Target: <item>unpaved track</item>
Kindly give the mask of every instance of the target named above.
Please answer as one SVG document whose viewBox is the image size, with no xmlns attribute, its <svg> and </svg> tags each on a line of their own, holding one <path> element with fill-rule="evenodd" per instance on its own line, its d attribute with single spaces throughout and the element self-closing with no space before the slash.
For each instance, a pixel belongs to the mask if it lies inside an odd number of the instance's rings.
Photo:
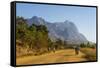
<svg viewBox="0 0 100 68">
<path fill-rule="evenodd" d="M 16 59 L 16 61 L 17 65 L 21 65 L 32 64 L 42 64 L 51 63 L 55 63 L 68 62 L 73 62 L 84 61 L 88 61 L 86 60 L 88 59 L 84 58 L 85 54 L 81 52 L 79 52 L 79 55 L 75 55 L 75 53 L 73 49 L 68 49 L 64 50 L 60 50 L 55 52 L 56 53 L 52 52 L 38 56 L 32 56 L 20 57 Z"/>
</svg>

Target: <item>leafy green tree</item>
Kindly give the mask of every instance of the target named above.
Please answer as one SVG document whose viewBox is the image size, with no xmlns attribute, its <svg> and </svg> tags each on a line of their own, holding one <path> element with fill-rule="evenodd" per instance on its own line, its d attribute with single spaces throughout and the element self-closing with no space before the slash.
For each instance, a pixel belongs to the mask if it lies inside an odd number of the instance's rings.
<svg viewBox="0 0 100 68">
<path fill-rule="evenodd" d="M 34 51 L 38 54 L 39 53 L 43 53 L 48 51 L 48 48 L 52 48 L 52 43 L 49 37 L 48 36 L 48 31 L 46 26 L 44 25 L 37 25 L 33 24 L 29 26 L 27 23 L 27 21 L 22 17 L 16 17 L 16 38 L 17 42 L 16 40 L 17 47 L 19 45 L 23 48 L 27 48 L 28 50 L 29 52 L 29 50 Z M 61 41 L 60 40 L 58 44 L 60 44 Z"/>
</svg>

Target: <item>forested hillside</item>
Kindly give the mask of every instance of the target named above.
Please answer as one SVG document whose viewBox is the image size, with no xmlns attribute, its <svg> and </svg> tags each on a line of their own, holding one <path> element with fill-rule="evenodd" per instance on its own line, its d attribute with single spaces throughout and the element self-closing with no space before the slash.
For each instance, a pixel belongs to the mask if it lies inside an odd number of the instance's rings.
<svg viewBox="0 0 100 68">
<path fill-rule="evenodd" d="M 41 53 L 49 51 L 48 50 L 49 45 L 51 42 L 49 38 L 48 37 L 48 33 L 47 28 L 43 25 L 41 25 L 37 26 L 33 24 L 31 26 L 27 26 L 29 25 L 27 24 L 25 19 L 21 17 L 17 17 L 16 22 L 16 47 L 17 49 L 16 53 L 17 51 L 17 56 L 22 54 L 23 56 L 25 52 L 25 54 L 28 53 L 26 54 L 34 53 L 35 55 L 36 52 Z"/>
</svg>

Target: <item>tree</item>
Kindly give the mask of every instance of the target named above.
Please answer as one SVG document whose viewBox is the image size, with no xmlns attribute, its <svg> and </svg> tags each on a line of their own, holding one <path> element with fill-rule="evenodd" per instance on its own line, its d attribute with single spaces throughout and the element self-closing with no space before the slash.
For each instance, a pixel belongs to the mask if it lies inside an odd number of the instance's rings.
<svg viewBox="0 0 100 68">
<path fill-rule="evenodd" d="M 19 45 L 19 43 L 21 47 L 22 45 L 22 48 L 28 48 L 28 50 L 35 51 L 37 52 L 35 53 L 39 53 L 37 54 L 42 53 L 49 51 L 48 50 L 48 48 L 52 46 L 52 43 L 49 37 L 48 36 L 48 31 L 46 26 L 44 25 L 37 25 L 33 24 L 29 26 L 27 23 L 27 21 L 22 17 L 16 17 L 16 40 L 18 40 L 16 43 Z M 21 42 L 21 44 L 18 42 L 19 40 Z"/>
</svg>

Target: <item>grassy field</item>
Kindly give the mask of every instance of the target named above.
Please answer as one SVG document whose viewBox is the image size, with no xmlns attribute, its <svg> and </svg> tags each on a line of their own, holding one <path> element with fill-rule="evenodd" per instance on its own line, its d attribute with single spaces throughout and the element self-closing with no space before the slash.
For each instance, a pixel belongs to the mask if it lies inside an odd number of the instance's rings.
<svg viewBox="0 0 100 68">
<path fill-rule="evenodd" d="M 90 48 L 82 48 L 81 51 L 82 52 L 85 54 L 84 58 L 86 58 L 90 61 L 96 61 L 96 49 Z"/>
<path fill-rule="evenodd" d="M 42 64 L 51 63 L 55 63 L 68 62 L 75 62 L 88 61 L 88 58 L 84 57 L 88 55 L 84 52 L 84 49 L 82 49 L 82 53 L 80 50 L 79 55 L 75 55 L 75 53 L 74 49 L 67 49 L 65 50 L 59 50 L 54 53 L 55 52 L 51 52 L 41 55 L 37 56 L 31 55 L 29 56 L 17 57 L 16 60 L 17 65 L 21 65 L 34 64 Z"/>
</svg>

